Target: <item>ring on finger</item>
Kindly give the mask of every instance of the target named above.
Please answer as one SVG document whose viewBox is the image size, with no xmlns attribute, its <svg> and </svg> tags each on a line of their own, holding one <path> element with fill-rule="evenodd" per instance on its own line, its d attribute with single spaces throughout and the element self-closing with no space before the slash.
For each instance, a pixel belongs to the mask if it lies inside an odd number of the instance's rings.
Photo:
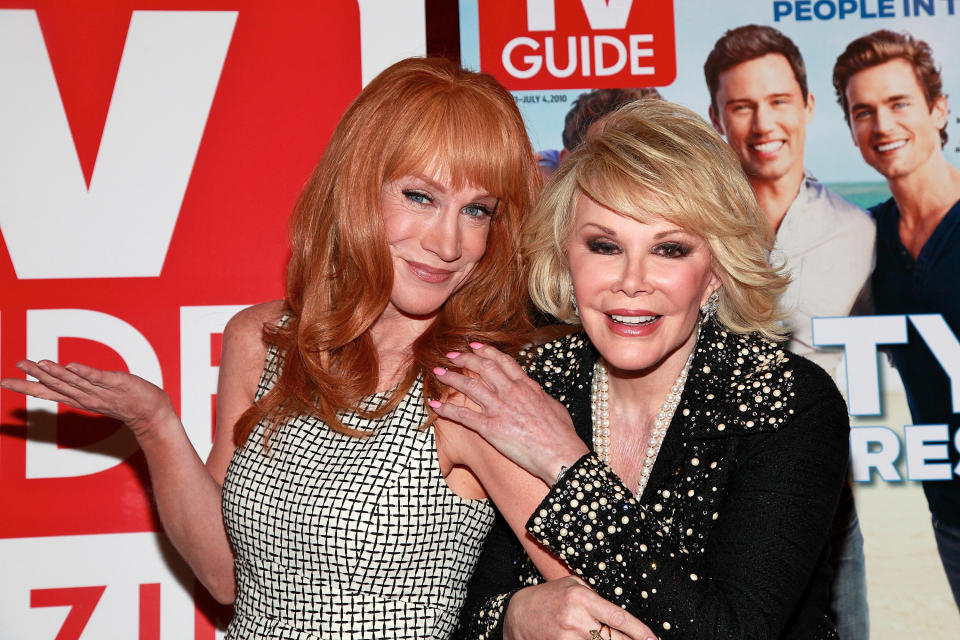
<svg viewBox="0 0 960 640">
<path fill-rule="evenodd" d="M 600 628 L 595 630 L 591 630 L 591 635 L 590 640 L 604 640 L 602 633 L 605 628 L 607 631 L 607 640 L 612 640 L 612 628 L 608 625 L 604 623 L 600 623 Z"/>
</svg>

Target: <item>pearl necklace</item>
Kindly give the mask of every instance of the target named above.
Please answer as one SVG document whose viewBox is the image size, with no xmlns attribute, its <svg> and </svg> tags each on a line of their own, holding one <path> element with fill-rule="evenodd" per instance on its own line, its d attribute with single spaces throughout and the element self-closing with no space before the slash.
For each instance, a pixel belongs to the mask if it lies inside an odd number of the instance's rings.
<svg viewBox="0 0 960 640">
<path fill-rule="evenodd" d="M 679 403 L 695 353 L 695 348 L 690 354 L 683 368 L 656 417 L 648 442 L 648 446 L 635 493 L 638 498 L 642 495 L 649 479 L 650 473 L 658 455 L 668 428 Z M 599 359 L 594 365 L 593 378 L 591 384 L 591 408 L 593 427 L 593 441 L 594 449 L 604 464 L 610 466 L 609 391 L 609 379 L 607 369 Z"/>
</svg>

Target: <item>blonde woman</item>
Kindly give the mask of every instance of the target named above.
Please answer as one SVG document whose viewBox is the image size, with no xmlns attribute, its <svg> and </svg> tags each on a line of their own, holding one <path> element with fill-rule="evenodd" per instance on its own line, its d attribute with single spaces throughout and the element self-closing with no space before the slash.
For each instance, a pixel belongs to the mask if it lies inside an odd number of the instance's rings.
<svg viewBox="0 0 960 640">
<path fill-rule="evenodd" d="M 845 405 L 829 376 L 814 364 L 780 347 L 774 306 L 787 281 L 767 262 L 773 239 L 734 154 L 710 126 L 690 110 L 665 102 L 640 100 L 614 113 L 554 173 L 535 209 L 526 240 L 532 297 L 541 310 L 582 329 L 567 337 L 529 349 L 525 371 L 491 345 L 479 345 L 453 359 L 475 376 L 446 371 L 440 379 L 473 399 L 477 408 L 434 402 L 438 413 L 474 429 L 504 454 L 553 488 L 525 523 L 527 531 L 586 582 L 585 587 L 565 579 L 519 589 L 542 579 L 506 530 L 495 529 L 474 578 L 457 637 L 606 638 L 618 621 L 599 617 L 590 626 L 573 627 L 563 611 L 591 588 L 638 617 L 661 638 L 822 639 L 837 637 L 826 612 L 830 574 L 826 569 L 828 530 L 846 470 L 849 428 Z"/>
</svg>

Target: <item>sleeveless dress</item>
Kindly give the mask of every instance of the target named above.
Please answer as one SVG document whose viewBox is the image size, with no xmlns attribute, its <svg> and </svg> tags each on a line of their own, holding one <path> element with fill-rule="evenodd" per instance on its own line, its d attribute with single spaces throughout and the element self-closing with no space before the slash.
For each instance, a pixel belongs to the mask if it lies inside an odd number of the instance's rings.
<svg viewBox="0 0 960 640">
<path fill-rule="evenodd" d="M 378 420 L 368 420 L 348 411 L 340 416 L 345 425 L 373 433 L 369 438 L 348 437 L 333 431 L 315 415 L 301 415 L 279 428 L 270 438 L 268 451 L 263 446 L 264 424 L 259 425 L 233 456 L 223 486 L 223 515 L 235 558 L 236 589 L 235 616 L 227 631 L 227 639 L 412 638 L 447 638 L 454 627 L 465 596 L 465 588 L 494 517 L 491 501 L 462 499 L 448 487 L 439 469 L 433 429 L 420 429 L 427 416 L 422 406 L 422 385 L 419 379 L 395 410 Z M 282 358 L 271 347 L 257 393 L 258 399 L 274 385 Z M 374 408 L 388 396 L 385 392 L 366 399 L 364 409 Z"/>
</svg>

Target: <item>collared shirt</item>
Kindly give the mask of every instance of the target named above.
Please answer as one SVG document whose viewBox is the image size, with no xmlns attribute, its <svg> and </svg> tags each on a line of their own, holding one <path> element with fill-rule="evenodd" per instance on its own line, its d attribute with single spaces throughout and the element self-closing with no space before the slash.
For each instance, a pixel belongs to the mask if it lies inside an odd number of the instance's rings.
<svg viewBox="0 0 960 640">
<path fill-rule="evenodd" d="M 833 376 L 841 391 L 845 391 L 845 380 L 840 369 L 843 355 L 842 348 L 816 348 L 812 340 L 812 318 L 848 316 L 869 279 L 874 259 L 875 227 L 873 221 L 863 210 L 834 193 L 809 174 L 805 175 L 797 196 L 786 213 L 777 232 L 772 261 L 775 266 L 784 265 L 792 281 L 781 298 L 780 304 L 791 339 L 787 346 L 792 351 L 817 363 Z"/>
<path fill-rule="evenodd" d="M 954 204 L 937 226 L 915 260 L 902 243 L 899 233 L 899 210 L 893 198 L 870 209 L 877 223 L 877 263 L 872 280 L 872 293 L 876 314 L 941 314 L 955 336 L 960 336 L 960 201 Z M 914 424 L 949 424 L 951 466 L 957 466 L 958 456 L 953 440 L 960 422 L 960 414 L 953 413 L 949 379 L 946 373 L 915 328 L 908 322 L 908 343 L 888 347 L 904 386 Z M 954 526 L 960 526 L 960 479 L 954 474 L 951 481 L 926 481 L 924 487 L 930 508 L 934 516 Z"/>
</svg>

